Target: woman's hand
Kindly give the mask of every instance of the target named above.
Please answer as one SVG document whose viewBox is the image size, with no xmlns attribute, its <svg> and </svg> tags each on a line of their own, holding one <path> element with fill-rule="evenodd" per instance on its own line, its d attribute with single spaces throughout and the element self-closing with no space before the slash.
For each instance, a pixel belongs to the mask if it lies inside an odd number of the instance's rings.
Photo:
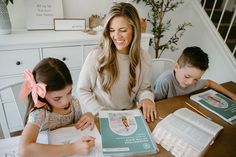
<svg viewBox="0 0 236 157">
<path fill-rule="evenodd" d="M 88 137 L 83 137 L 75 142 L 71 144 L 73 151 L 72 150 L 73 154 L 85 155 L 87 155 L 91 152 L 95 145 L 95 138 L 91 136 L 86 136 Z"/>
<path fill-rule="evenodd" d="M 92 128 L 93 130 L 95 124 L 94 119 L 94 117 L 92 113 L 91 112 L 87 112 L 82 115 L 82 116 L 75 125 L 76 128 L 79 129 L 83 130 L 88 127 L 90 126 L 92 131 Z"/>
<path fill-rule="evenodd" d="M 156 118 L 157 120 L 157 114 L 156 107 L 155 103 L 154 103 L 149 99 L 145 99 L 143 100 L 139 103 L 138 108 L 141 108 L 142 106 L 144 118 L 149 122 L 151 121 L 153 122 Z"/>
</svg>

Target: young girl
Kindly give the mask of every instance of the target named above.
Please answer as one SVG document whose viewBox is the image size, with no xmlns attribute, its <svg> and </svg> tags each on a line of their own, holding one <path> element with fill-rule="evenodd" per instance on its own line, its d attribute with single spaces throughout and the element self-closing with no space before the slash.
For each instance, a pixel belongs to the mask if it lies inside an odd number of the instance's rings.
<svg viewBox="0 0 236 157">
<path fill-rule="evenodd" d="M 29 71 L 30 70 L 24 72 L 25 80 L 23 84 L 19 95 L 21 99 L 23 99 L 28 96 L 28 106 L 26 114 L 25 123 L 26 125 L 23 131 L 20 143 L 19 151 L 21 156 L 25 157 L 28 156 L 35 156 L 33 157 L 42 156 L 46 156 L 53 157 L 72 155 L 77 154 L 82 155 L 86 155 L 94 148 L 95 139 L 90 136 L 82 138 L 73 143 L 64 145 L 58 145 L 42 144 L 36 143 L 37 137 L 40 131 L 54 129 L 71 124 L 76 123 L 75 126 L 78 129 L 84 129 L 87 127 L 91 126 L 91 129 L 94 125 L 94 119 L 93 115 L 89 112 L 82 114 L 79 102 L 76 98 L 72 97 L 72 80 L 70 72 L 66 65 L 61 61 L 57 59 L 51 58 L 45 58 L 34 68 L 33 72 Z"/>
</svg>

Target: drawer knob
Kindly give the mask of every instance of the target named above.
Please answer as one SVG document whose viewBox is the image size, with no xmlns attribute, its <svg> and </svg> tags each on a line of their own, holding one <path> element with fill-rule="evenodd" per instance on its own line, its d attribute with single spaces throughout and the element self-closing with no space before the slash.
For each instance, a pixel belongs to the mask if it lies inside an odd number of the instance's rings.
<svg viewBox="0 0 236 157">
<path fill-rule="evenodd" d="M 66 57 L 64 57 L 63 56 L 62 61 L 66 61 Z"/>
<path fill-rule="evenodd" d="M 20 65 L 21 63 L 22 62 L 18 61 L 17 60 L 16 65 Z"/>
</svg>

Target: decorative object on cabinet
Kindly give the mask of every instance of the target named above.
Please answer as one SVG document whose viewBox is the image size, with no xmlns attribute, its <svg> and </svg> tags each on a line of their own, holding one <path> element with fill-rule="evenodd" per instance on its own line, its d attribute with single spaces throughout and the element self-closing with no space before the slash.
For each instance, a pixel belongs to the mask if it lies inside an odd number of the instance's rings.
<svg viewBox="0 0 236 157">
<path fill-rule="evenodd" d="M 175 33 L 172 36 L 170 33 L 170 38 L 167 39 L 167 41 L 161 41 L 165 35 L 168 30 L 170 29 L 171 23 L 171 19 L 168 20 L 164 19 L 168 12 L 173 11 L 177 8 L 182 4 L 184 3 L 183 0 L 179 0 L 175 1 L 171 0 L 134 0 L 132 1 L 138 3 L 141 1 L 152 10 L 148 13 L 148 17 L 147 21 L 150 22 L 153 27 L 152 30 L 154 37 L 151 41 L 151 46 L 152 44 L 155 51 L 155 56 L 156 58 L 160 58 L 165 49 L 169 49 L 172 51 L 177 50 L 177 43 L 181 37 L 182 37 L 184 32 L 186 31 L 186 27 L 192 26 L 190 22 L 184 22 L 183 24 L 179 24 L 176 29 Z"/>
<path fill-rule="evenodd" d="M 93 29 L 94 28 L 99 27 L 97 26 L 101 26 L 103 20 L 105 16 L 105 15 L 102 17 L 98 15 L 91 15 L 89 18 L 89 28 Z"/>
<path fill-rule="evenodd" d="M 30 30 L 51 29 L 54 29 L 53 19 L 56 18 L 63 18 L 63 9 L 62 0 L 27 0 L 25 1 L 26 5 L 26 9 L 27 29 Z"/>
<path fill-rule="evenodd" d="M 72 31 L 85 30 L 86 28 L 86 21 L 85 19 L 73 18 L 54 18 L 54 30 L 60 31 L 61 30 Z"/>
<path fill-rule="evenodd" d="M 11 23 L 8 11 L 7 6 L 9 2 L 10 1 L 13 5 L 13 0 L 0 0 L 0 34 L 10 34 L 11 32 Z"/>
</svg>

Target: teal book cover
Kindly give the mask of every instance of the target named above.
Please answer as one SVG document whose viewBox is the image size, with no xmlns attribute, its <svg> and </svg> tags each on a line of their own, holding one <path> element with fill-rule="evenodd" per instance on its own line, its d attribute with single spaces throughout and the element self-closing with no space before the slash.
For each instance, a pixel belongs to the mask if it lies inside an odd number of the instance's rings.
<svg viewBox="0 0 236 157">
<path fill-rule="evenodd" d="M 105 156 L 114 155 L 124 155 L 145 154 L 150 154 L 157 153 L 157 147 L 155 143 L 152 138 L 150 131 L 147 124 L 142 115 L 141 111 L 137 109 L 133 110 L 117 111 L 100 111 L 99 114 L 100 128 L 102 139 L 103 153 Z"/>
<path fill-rule="evenodd" d="M 234 124 L 236 120 L 236 102 L 235 102 L 229 98 L 213 90 L 208 90 L 205 92 L 201 93 L 191 96 L 190 98 L 204 107 L 217 115 L 223 119 L 231 124 Z"/>
</svg>

